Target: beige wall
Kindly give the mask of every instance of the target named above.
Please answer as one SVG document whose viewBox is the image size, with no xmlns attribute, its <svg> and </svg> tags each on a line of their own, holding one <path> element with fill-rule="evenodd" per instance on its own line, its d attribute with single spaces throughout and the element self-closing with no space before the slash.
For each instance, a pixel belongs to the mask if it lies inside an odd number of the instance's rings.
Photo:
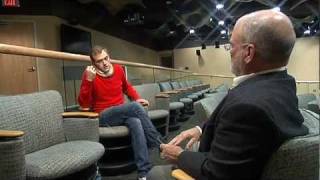
<svg viewBox="0 0 320 180">
<path fill-rule="evenodd" d="M 196 54 L 196 49 L 201 49 L 201 47 L 192 48 L 178 49 L 174 50 L 174 56 L 175 68 L 182 68 L 188 66 L 191 71 L 199 73 L 208 74 L 219 75 L 232 76 L 230 69 L 230 57 L 229 52 L 224 50 L 222 45 L 218 50 L 212 46 L 207 46 L 206 50 L 201 50 L 201 55 L 199 58 Z M 296 80 L 303 81 L 319 81 L 319 37 L 310 37 L 308 38 L 298 38 L 290 58 L 290 62 L 288 65 L 288 72 L 296 78 Z M 310 91 L 315 91 L 319 92 L 319 88 L 318 84 L 310 85 L 313 87 L 308 87 Z M 206 78 L 205 81 L 209 82 L 211 78 Z M 213 84 L 216 85 L 215 81 Z M 221 78 L 218 79 L 221 81 Z"/>
<path fill-rule="evenodd" d="M 108 48 L 111 54 L 112 58 L 122 60 L 142 63 L 149 64 L 158 65 L 159 61 L 159 56 L 157 52 L 153 50 L 140 46 L 106 34 L 85 28 L 77 26 L 77 28 L 83 29 L 91 32 L 92 38 L 92 44 L 97 44 L 105 46 Z M 51 16 L 30 16 L 0 15 L 0 21 L 29 22 L 33 22 L 35 26 L 35 47 L 38 48 L 50 50 L 60 51 L 60 24 L 65 23 L 62 19 Z M 63 61 L 43 58 L 37 58 L 38 81 L 39 91 L 51 89 L 58 90 L 64 96 L 64 87 L 62 75 L 62 71 Z M 74 101 L 74 96 L 72 91 L 74 84 L 73 82 L 67 82 L 66 88 L 71 89 L 67 95 L 68 102 Z M 65 61 L 65 66 L 76 66 L 86 64 L 82 62 Z M 80 83 L 76 81 L 76 86 L 78 87 Z M 138 71 L 132 68 L 133 72 Z"/>
</svg>

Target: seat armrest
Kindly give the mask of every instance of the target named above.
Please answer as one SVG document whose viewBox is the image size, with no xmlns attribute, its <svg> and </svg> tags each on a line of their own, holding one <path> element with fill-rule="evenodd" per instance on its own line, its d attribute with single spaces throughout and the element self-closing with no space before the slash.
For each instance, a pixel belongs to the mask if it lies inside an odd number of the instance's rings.
<svg viewBox="0 0 320 180">
<path fill-rule="evenodd" d="M 158 94 L 154 97 L 159 98 L 168 98 L 171 97 L 167 94 Z"/>
<path fill-rule="evenodd" d="M 20 137 L 24 135 L 24 132 L 22 131 L 4 130 L 0 130 L 0 138 L 15 138 Z"/>
<path fill-rule="evenodd" d="M 95 112 L 63 112 L 62 114 L 63 118 L 98 118 L 99 116 L 99 114 Z"/>
<path fill-rule="evenodd" d="M 99 119 L 98 121 L 99 114 L 94 112 L 65 112 L 62 114 L 64 118 L 63 121 L 63 125 L 64 131 L 67 141 L 80 140 L 86 140 L 98 142 L 99 138 Z"/>
<path fill-rule="evenodd" d="M 172 177 L 173 177 L 178 180 L 195 180 L 195 179 L 183 171 L 184 170 L 178 169 L 176 169 L 171 172 Z"/>
<path fill-rule="evenodd" d="M 24 132 L 20 131 L 5 131 L 1 130 L 0 145 L 0 179 L 26 179 L 25 150 L 24 141 L 22 137 Z"/>
</svg>

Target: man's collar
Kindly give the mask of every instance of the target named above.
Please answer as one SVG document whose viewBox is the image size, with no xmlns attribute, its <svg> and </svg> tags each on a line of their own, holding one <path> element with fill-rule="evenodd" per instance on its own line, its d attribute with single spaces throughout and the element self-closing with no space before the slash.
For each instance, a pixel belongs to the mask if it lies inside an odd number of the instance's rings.
<svg viewBox="0 0 320 180">
<path fill-rule="evenodd" d="M 109 71 L 107 72 L 109 73 L 102 73 L 98 72 L 96 73 L 103 77 L 109 77 L 113 75 L 114 73 L 114 68 L 113 64 L 112 64 Z"/>
<path fill-rule="evenodd" d="M 234 78 L 233 81 L 232 88 L 236 87 L 237 86 L 241 83 L 255 76 L 268 73 L 273 72 L 278 72 L 286 70 L 286 68 L 284 65 L 283 67 L 271 69 L 266 70 L 254 73 L 244 75 L 240 76 Z"/>
</svg>

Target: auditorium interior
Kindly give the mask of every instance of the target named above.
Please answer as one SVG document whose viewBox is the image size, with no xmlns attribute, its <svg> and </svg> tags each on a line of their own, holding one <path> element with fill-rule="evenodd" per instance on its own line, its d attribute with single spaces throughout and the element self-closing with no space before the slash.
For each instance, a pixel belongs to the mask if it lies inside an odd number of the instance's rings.
<svg viewBox="0 0 320 180">
<path fill-rule="evenodd" d="M 201 124 L 208 119 L 232 87 L 235 76 L 231 71 L 230 48 L 229 42 L 233 27 L 238 19 L 245 14 L 259 10 L 270 9 L 283 12 L 290 18 L 297 38 L 287 66 L 288 73 L 295 78 L 299 108 L 309 129 L 308 140 L 301 142 L 298 150 L 288 144 L 281 146 L 264 169 L 263 179 L 319 179 L 319 125 L 320 103 L 320 0 L 89 0 L 2 0 L 0 10 L 0 180 L 23 179 L 44 179 L 133 180 L 137 179 L 137 168 L 134 162 L 129 129 L 125 126 L 99 127 L 99 114 L 81 108 L 78 101 L 83 72 L 91 64 L 89 54 L 93 45 L 99 45 L 107 48 L 112 62 L 121 65 L 129 82 L 142 98 L 149 101 L 149 105 L 144 107 L 153 124 L 167 142 L 183 131 Z M 155 167 L 170 164 L 160 156 L 158 148 L 149 151 L 151 161 Z M 183 172 L 173 170 L 166 179 L 193 179 Z M 125 96 L 125 104 L 131 100 Z"/>
</svg>

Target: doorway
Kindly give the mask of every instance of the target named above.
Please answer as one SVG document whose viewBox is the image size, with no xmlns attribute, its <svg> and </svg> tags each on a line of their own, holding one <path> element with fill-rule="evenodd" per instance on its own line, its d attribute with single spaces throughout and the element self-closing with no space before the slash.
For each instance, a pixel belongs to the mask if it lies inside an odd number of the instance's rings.
<svg viewBox="0 0 320 180">
<path fill-rule="evenodd" d="M 0 95 L 11 95 L 24 93 L 28 93 L 38 91 L 37 69 L 36 62 L 36 57 L 31 57 L 18 55 L 0 54 Z M 3 22 L 3 20 L 0 24 L 0 42 L 6 44 L 22 46 L 29 47 L 35 47 L 34 39 L 34 24 L 31 22 Z"/>
</svg>

